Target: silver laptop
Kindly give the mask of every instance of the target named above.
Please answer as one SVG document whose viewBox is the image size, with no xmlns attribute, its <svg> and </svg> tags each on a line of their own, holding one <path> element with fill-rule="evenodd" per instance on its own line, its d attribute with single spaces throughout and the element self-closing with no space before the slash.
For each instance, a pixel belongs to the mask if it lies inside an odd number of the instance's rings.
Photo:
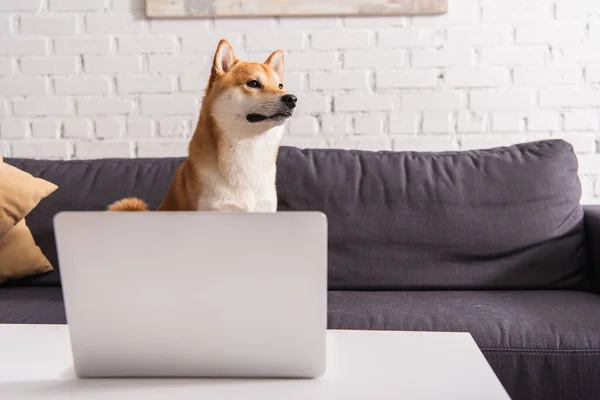
<svg viewBox="0 0 600 400">
<path fill-rule="evenodd" d="M 240 213 L 186 212 L 64 212 L 57 215 L 54 221 L 63 291 L 76 373 L 81 377 L 270 377 L 311 378 L 321 376 L 325 369 L 325 344 L 327 312 L 327 219 L 319 212 Z"/>
</svg>

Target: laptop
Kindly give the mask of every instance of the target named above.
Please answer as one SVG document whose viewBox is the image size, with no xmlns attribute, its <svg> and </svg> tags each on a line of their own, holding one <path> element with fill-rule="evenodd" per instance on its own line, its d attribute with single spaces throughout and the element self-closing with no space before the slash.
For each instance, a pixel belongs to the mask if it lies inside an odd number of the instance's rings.
<svg viewBox="0 0 600 400">
<path fill-rule="evenodd" d="M 327 316 L 327 220 L 323 213 L 315 212 L 239 213 L 201 212 L 61 212 L 54 220 L 63 294 L 76 374 L 81 378 L 122 377 L 191 377 L 314 378 L 324 374 Z"/>
</svg>

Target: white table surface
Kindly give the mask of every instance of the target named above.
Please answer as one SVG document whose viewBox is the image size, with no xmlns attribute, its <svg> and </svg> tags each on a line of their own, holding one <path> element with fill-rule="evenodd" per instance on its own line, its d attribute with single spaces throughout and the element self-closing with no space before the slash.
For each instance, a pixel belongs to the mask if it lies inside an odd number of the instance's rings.
<svg viewBox="0 0 600 400">
<path fill-rule="evenodd" d="M 385 331 L 327 331 L 327 372 L 323 377 L 315 379 L 113 379 L 80 379 L 75 376 L 67 325 L 0 325 L 0 399 L 7 399 L 148 399 L 262 399 L 393 399 L 510 399 L 470 335 L 465 333 L 407 332 Z"/>
</svg>

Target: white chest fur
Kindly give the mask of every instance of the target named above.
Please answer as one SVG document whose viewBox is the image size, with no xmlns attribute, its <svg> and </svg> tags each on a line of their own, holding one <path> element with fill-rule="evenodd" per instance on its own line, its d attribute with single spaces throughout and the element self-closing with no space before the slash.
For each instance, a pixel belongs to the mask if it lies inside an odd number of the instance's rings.
<svg viewBox="0 0 600 400">
<path fill-rule="evenodd" d="M 277 208 L 277 198 L 275 185 L 276 169 L 274 162 L 274 154 L 280 142 L 284 127 L 278 126 L 254 138 L 238 141 L 227 148 L 224 165 L 220 165 L 219 169 L 199 171 L 204 181 L 203 190 L 198 202 L 198 210 L 212 210 L 258 212 L 275 212 Z"/>
</svg>

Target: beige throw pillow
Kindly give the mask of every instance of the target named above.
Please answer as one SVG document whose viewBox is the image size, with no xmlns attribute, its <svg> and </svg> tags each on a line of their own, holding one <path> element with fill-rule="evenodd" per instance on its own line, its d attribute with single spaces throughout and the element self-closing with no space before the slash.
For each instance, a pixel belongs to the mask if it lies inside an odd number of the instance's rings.
<svg viewBox="0 0 600 400">
<path fill-rule="evenodd" d="M 59 188 L 54 184 L 42 179 L 34 177 L 28 173 L 5 163 L 0 154 L 0 282 L 12 279 L 17 279 L 53 270 L 52 266 L 35 243 L 34 239 L 25 221 L 25 217 L 38 205 L 41 200 Z"/>
</svg>

